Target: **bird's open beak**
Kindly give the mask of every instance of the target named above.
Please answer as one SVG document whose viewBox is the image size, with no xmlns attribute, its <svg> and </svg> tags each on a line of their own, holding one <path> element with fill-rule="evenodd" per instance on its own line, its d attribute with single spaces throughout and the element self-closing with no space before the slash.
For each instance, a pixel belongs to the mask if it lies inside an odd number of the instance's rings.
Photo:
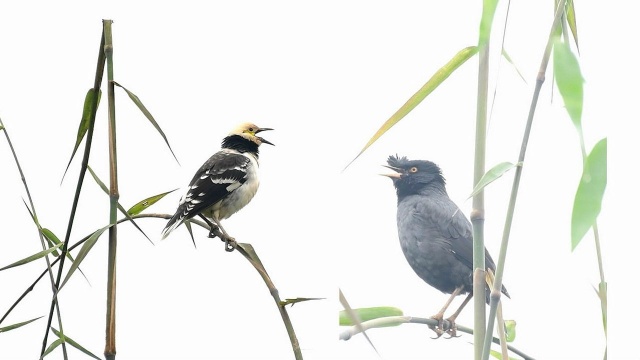
<svg viewBox="0 0 640 360">
<path fill-rule="evenodd" d="M 266 131 L 275 130 L 271 128 L 260 128 L 255 131 L 255 134 L 257 134 L 261 132 Z M 260 143 L 265 143 L 270 145 L 275 146 L 274 144 L 265 139 L 261 137 L 256 137 L 262 142 Z"/>
<path fill-rule="evenodd" d="M 397 171 L 394 173 L 384 174 L 380 174 L 380 175 L 388 177 L 392 179 L 392 180 L 396 179 L 400 179 L 403 173 L 403 170 L 400 168 L 398 168 L 386 165 L 381 165 L 392 170 Z"/>
</svg>

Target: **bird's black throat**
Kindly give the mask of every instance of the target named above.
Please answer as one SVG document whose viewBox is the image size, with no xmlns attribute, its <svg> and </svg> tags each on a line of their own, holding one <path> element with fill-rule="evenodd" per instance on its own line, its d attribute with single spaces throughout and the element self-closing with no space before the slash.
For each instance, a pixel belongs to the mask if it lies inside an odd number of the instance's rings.
<svg viewBox="0 0 640 360">
<path fill-rule="evenodd" d="M 259 145 L 254 142 L 247 139 L 239 135 L 229 135 L 223 139 L 222 144 L 222 148 L 231 149 L 238 151 L 242 153 L 249 152 L 255 154 L 256 157 L 258 157 L 259 150 Z"/>
</svg>

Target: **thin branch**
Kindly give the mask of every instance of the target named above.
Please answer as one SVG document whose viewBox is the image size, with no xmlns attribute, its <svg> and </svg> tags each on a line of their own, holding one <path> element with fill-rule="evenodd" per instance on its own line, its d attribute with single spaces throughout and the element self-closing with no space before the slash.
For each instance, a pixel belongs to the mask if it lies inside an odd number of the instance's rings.
<svg viewBox="0 0 640 360">
<path fill-rule="evenodd" d="M 367 331 L 374 328 L 379 328 L 408 323 L 415 324 L 421 324 L 431 326 L 438 326 L 438 320 L 430 318 L 426 318 L 407 316 L 390 316 L 366 321 L 361 323 L 363 330 Z M 338 335 L 340 340 L 348 340 L 362 331 L 355 326 L 351 326 Z M 534 359 L 511 345 L 507 345 L 507 348 L 512 352 L 520 356 L 526 360 L 530 360 Z M 469 334 L 473 335 L 473 329 L 460 325 L 456 323 L 457 330 Z M 493 337 L 492 340 L 495 344 L 500 344 L 500 339 Z M 449 321 L 445 320 L 444 328 L 450 326 Z"/>
</svg>

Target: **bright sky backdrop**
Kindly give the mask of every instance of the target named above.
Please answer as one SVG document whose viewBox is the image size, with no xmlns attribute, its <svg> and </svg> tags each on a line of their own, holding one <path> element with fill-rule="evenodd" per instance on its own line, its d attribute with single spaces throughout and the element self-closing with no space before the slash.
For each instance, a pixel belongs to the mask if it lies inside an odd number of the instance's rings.
<svg viewBox="0 0 640 360">
<path fill-rule="evenodd" d="M 75 158 L 63 183 L 59 184 L 71 153 L 86 91 L 92 86 L 103 19 L 113 19 L 115 79 L 140 97 L 167 135 L 181 165 L 176 163 L 163 141 L 120 88 L 116 93 L 121 204 L 126 208 L 148 196 L 181 187 L 150 210 L 171 214 L 193 173 L 218 147 L 223 136 L 239 122 L 248 121 L 277 129 L 263 135 L 277 146 L 261 148 L 261 188 L 253 202 L 223 224 L 239 241 L 253 244 L 283 297 L 322 297 L 327 299 L 288 308 L 306 359 L 378 359 L 361 335 L 347 342 L 337 340 L 338 287 L 354 307 L 397 306 L 408 315 L 430 317 L 448 297 L 423 283 L 408 266 L 398 244 L 395 221 L 395 194 L 390 180 L 377 176 L 390 153 L 431 160 L 442 166 L 451 197 L 468 216 L 472 186 L 477 57 L 461 67 L 441 87 L 346 170 L 342 171 L 381 124 L 461 48 L 476 44 L 482 1 L 408 2 L 353 1 L 295 2 L 86 2 L 21 1 L 3 4 L 0 13 L 0 114 L 16 149 L 42 224 L 63 238 L 81 159 Z M 196 250 L 183 227 L 161 242 L 162 220 L 145 219 L 138 222 L 153 240 L 154 247 L 128 224 L 120 227 L 118 255 L 117 359 L 293 359 L 285 328 L 262 280 L 238 253 L 227 254 L 218 240 L 207 240 L 205 230 L 196 229 Z M 570 250 L 570 221 L 572 201 L 581 172 L 578 138 L 553 85 L 550 70 L 539 101 L 521 184 L 504 279 L 513 298 L 504 302 L 505 317 L 518 321 L 516 347 L 537 358 L 600 359 L 604 345 L 599 306 L 593 287 L 599 282 L 591 233 L 573 254 Z M 636 177 L 624 176 L 622 169 L 635 166 L 638 109 L 636 50 L 628 37 L 640 29 L 627 6 L 577 1 L 580 59 L 585 82 L 584 130 L 588 149 L 606 135 L 609 139 L 610 178 L 600 226 L 610 298 L 610 358 L 640 358 L 630 349 L 637 337 L 638 310 L 632 295 L 637 282 L 638 237 L 633 227 L 637 195 L 630 189 Z M 505 61 L 494 56 L 490 90 L 495 96 L 488 133 L 487 165 L 516 160 L 536 77 L 553 14 L 552 1 L 515 1 L 511 5 L 504 46 L 527 82 Z M 77 274 L 59 294 L 66 334 L 100 356 L 104 347 L 107 239 L 104 235 L 81 266 L 90 283 Z M 4 137 L 0 141 L 0 267 L 41 250 L 36 231 L 22 202 L 26 195 Z M 471 337 L 433 341 L 427 327 L 411 325 L 369 332 L 383 359 L 472 358 Z M 486 190 L 486 245 L 497 260 L 512 176 L 511 172 Z M 73 233 L 73 242 L 108 223 L 108 198 L 87 176 Z M 0 359 L 34 359 L 39 355 L 45 318 L 20 329 L 0 334 Z M 43 261 L 0 273 L 0 314 L 4 312 L 43 269 Z M 1 326 L 47 314 L 51 293 L 44 279 Z M 106 85 L 97 123 L 90 165 L 107 182 Z M 498 7 L 493 45 L 499 49 L 507 2 Z M 460 323 L 472 327 L 471 306 L 458 318 Z M 85 358 L 72 348 L 71 359 Z M 59 350 L 49 358 L 62 358 Z"/>
</svg>

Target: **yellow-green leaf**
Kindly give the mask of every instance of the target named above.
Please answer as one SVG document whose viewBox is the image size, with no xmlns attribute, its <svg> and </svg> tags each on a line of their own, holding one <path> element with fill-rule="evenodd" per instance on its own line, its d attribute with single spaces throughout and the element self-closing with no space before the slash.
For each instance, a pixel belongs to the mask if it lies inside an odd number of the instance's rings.
<svg viewBox="0 0 640 360">
<path fill-rule="evenodd" d="M 41 359 L 45 357 L 49 354 L 56 348 L 60 345 L 62 344 L 63 340 L 59 338 L 50 344 L 50 345 L 41 356 Z"/>
<path fill-rule="evenodd" d="M 589 229 L 594 225 L 600 212 L 602 200 L 607 182 L 607 138 L 604 138 L 596 144 L 587 158 L 585 164 L 583 172 L 574 201 L 571 225 L 571 240 L 572 250 L 575 249 Z"/>
<path fill-rule="evenodd" d="M 567 21 L 575 42 L 576 46 L 579 52 L 578 34 L 575 10 L 575 2 L 573 1 L 572 0 L 569 4 L 566 14 L 567 14 Z"/>
<path fill-rule="evenodd" d="M 504 323 L 505 327 L 506 341 L 508 342 L 512 342 L 515 340 L 516 334 L 516 321 L 514 320 L 505 320 Z"/>
<path fill-rule="evenodd" d="M 583 86 L 584 80 L 582 76 L 577 58 L 571 50 L 568 44 L 563 42 L 557 37 L 554 46 L 554 73 L 557 86 L 569 115 L 574 124 L 580 133 L 582 133 L 581 126 L 581 118 L 583 106 Z"/>
<path fill-rule="evenodd" d="M 495 15 L 496 7 L 497 9 L 498 0 L 483 0 L 483 10 L 480 24 L 479 33 L 479 37 L 478 46 L 483 46 L 489 42 L 493 20 Z"/>
<path fill-rule="evenodd" d="M 471 46 L 461 50 L 446 64 L 437 71 L 414 95 L 387 120 L 366 144 L 358 154 L 345 168 L 355 161 L 362 153 L 376 141 L 387 131 L 402 119 L 418 105 L 445 80 L 460 66 L 466 62 L 470 58 L 477 53 L 478 49 L 476 46 Z"/>
<path fill-rule="evenodd" d="M 380 307 L 374 307 L 351 309 L 359 316 L 360 321 L 364 322 L 370 320 L 384 317 L 395 316 L 402 316 L 403 314 L 402 310 L 396 307 L 384 306 Z M 353 326 L 354 324 L 351 318 L 345 310 L 339 311 L 339 326 Z M 400 324 L 396 324 L 394 325 L 386 325 L 389 326 L 396 326 Z"/>
<path fill-rule="evenodd" d="M 127 212 L 129 215 L 133 216 L 137 215 L 149 207 L 154 204 L 168 194 L 176 190 L 175 189 L 170 191 L 155 195 L 145 199 L 139 202 L 130 208 Z"/>
<path fill-rule="evenodd" d="M 0 271 L 8 269 L 13 267 L 20 266 L 41 258 L 47 255 L 62 246 L 63 244 L 60 243 L 48 249 L 39 252 L 23 259 L 17 261 L 0 269 Z"/>
</svg>

